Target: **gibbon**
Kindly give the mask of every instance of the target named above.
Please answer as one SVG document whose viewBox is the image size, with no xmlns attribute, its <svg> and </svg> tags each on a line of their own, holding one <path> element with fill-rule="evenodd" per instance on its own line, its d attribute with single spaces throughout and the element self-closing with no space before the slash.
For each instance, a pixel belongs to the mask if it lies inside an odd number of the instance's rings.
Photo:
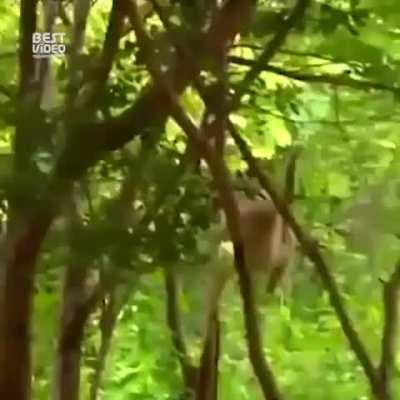
<svg viewBox="0 0 400 400">
<path fill-rule="evenodd" d="M 245 263 L 253 282 L 262 281 L 268 281 L 267 291 L 271 293 L 287 273 L 295 255 L 296 241 L 293 233 L 278 212 L 271 199 L 249 199 L 237 196 L 238 210 L 245 257 Z M 212 239 L 215 253 L 211 258 L 208 268 L 208 282 L 206 290 L 206 306 L 205 315 L 207 328 L 210 317 L 216 312 L 221 295 L 226 284 L 235 275 L 232 243 L 229 240 L 224 217 L 221 212 L 220 223 L 213 227 Z"/>
</svg>

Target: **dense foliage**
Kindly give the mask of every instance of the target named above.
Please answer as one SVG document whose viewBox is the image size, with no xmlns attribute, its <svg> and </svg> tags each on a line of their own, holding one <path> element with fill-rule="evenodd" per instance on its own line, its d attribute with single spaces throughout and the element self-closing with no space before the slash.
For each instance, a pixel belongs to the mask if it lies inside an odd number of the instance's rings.
<svg viewBox="0 0 400 400">
<path fill-rule="evenodd" d="M 400 359 L 396 345 L 400 283 L 400 128 L 400 4 L 394 0 L 262 0 L 192 1 L 180 0 L 19 0 L 0 3 L 0 370 L 0 398 L 12 400 L 183 399 L 190 384 L 187 373 L 196 369 L 201 355 L 205 289 L 218 263 L 214 207 L 221 185 L 198 144 L 178 114 L 184 110 L 200 133 L 222 112 L 250 150 L 261 172 L 273 177 L 273 191 L 284 192 L 286 167 L 293 151 L 297 151 L 294 201 L 290 206 L 303 238 L 299 251 L 288 282 L 272 294 L 256 293 L 264 355 L 280 393 L 278 398 L 261 391 L 256 367 L 249 361 L 242 297 L 235 281 L 229 283 L 221 304 L 221 346 L 218 395 L 220 399 L 364 399 L 395 400 L 400 392 Z M 235 189 L 253 193 L 262 188 L 241 150 L 227 131 L 224 158 Z M 66 32 L 67 53 L 64 57 L 33 58 L 31 36 L 34 31 Z M 288 208 L 282 196 L 278 196 L 278 210 Z M 235 99 L 224 112 L 228 97 Z"/>
</svg>

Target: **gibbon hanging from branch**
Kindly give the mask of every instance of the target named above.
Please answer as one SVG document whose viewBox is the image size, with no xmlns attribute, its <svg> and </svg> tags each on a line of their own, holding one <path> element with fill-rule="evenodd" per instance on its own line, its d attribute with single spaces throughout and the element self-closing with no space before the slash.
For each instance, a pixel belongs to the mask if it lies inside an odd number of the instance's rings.
<svg viewBox="0 0 400 400">
<path fill-rule="evenodd" d="M 268 279 L 267 292 L 272 292 L 288 272 L 296 251 L 296 243 L 295 236 L 276 209 L 271 199 L 267 198 L 249 199 L 237 193 L 237 201 L 239 213 L 239 220 L 243 244 L 246 267 L 250 273 L 251 279 L 256 282 L 265 275 Z M 209 276 L 209 283 L 206 288 L 205 326 L 204 345 L 199 370 L 196 400 L 215 400 L 217 396 L 218 364 L 220 342 L 219 337 L 219 322 L 218 311 L 221 295 L 228 281 L 234 277 L 235 273 L 233 266 L 233 252 L 229 240 L 225 221 L 221 212 L 221 221 L 212 234 L 214 247 L 216 254 L 211 258 Z M 298 154 L 295 150 L 291 155 L 286 169 L 285 186 L 285 197 L 288 203 L 292 202 L 294 197 L 295 163 Z"/>
<path fill-rule="evenodd" d="M 292 261 L 295 254 L 296 246 L 295 236 L 276 209 L 272 201 L 265 195 L 261 198 L 250 199 L 241 194 L 237 193 L 237 201 L 239 212 L 239 217 L 245 257 L 245 263 L 252 278 L 257 279 L 259 274 L 267 276 L 269 281 L 268 288 L 271 293 L 281 280 L 285 272 Z M 220 243 L 214 243 L 218 247 L 217 254 L 212 257 L 212 265 L 215 261 L 218 265 L 210 268 L 211 282 L 208 288 L 207 298 L 209 303 L 208 313 L 212 313 L 218 302 L 222 291 L 228 280 L 234 276 L 233 257 L 223 213 L 220 211 L 220 222 L 216 228 L 218 232 L 215 238 Z M 293 201 L 294 193 L 295 160 L 297 156 L 297 150 L 290 155 L 286 170 L 285 185 L 285 199 L 289 204 Z"/>
</svg>

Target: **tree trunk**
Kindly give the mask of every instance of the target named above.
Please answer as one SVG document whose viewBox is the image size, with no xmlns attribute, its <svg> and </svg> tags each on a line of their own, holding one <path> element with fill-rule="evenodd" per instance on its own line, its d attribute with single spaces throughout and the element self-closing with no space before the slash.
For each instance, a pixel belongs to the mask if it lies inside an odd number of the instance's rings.
<svg viewBox="0 0 400 400">
<path fill-rule="evenodd" d="M 92 400 L 97 400 L 106 363 L 106 359 L 110 349 L 113 334 L 117 320 L 118 315 L 121 308 L 117 306 L 115 299 L 115 294 L 111 292 L 108 296 L 108 302 L 104 306 L 100 320 L 101 340 L 100 346 L 96 360 L 90 392 L 89 399 Z"/>
<path fill-rule="evenodd" d="M 100 294 L 98 288 L 93 290 L 88 283 L 88 274 L 87 270 L 79 266 L 71 266 L 67 269 L 64 287 L 60 332 L 57 353 L 56 379 L 55 388 L 55 400 L 79 400 L 80 388 L 80 372 L 82 343 L 84 336 L 84 330 L 91 312 L 99 299 Z"/>
<path fill-rule="evenodd" d="M 1 296 L 0 331 L 2 337 L 0 343 L 0 398 L 16 400 L 30 400 L 31 365 L 30 356 L 30 328 L 31 310 L 33 295 L 33 279 L 35 272 L 35 265 L 41 245 L 52 218 L 49 214 L 47 218 L 43 218 L 31 223 L 28 230 L 18 238 L 14 240 L 8 236 L 6 247 L 7 255 L 3 273 L 4 279 Z"/>
</svg>

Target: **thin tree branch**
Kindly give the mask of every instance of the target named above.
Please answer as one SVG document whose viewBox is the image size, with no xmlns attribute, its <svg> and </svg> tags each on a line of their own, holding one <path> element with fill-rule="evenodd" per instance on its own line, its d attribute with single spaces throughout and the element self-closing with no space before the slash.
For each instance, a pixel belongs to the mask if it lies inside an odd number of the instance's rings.
<svg viewBox="0 0 400 400">
<path fill-rule="evenodd" d="M 381 358 L 379 368 L 381 391 L 381 400 L 391 400 L 394 398 L 391 386 L 393 375 L 398 344 L 400 309 L 399 301 L 400 291 L 400 259 L 396 265 L 395 269 L 390 278 L 389 281 L 384 284 L 383 293 L 383 299 L 385 315 L 383 333 L 381 345 Z"/>
<path fill-rule="evenodd" d="M 99 67 L 93 77 L 94 85 L 90 94 L 86 100 L 85 105 L 91 107 L 92 109 L 97 107 L 101 103 L 104 96 L 104 91 L 107 81 L 110 72 L 117 53 L 120 39 L 123 34 L 124 24 L 124 14 L 121 8 L 119 0 L 113 0 L 107 28 L 103 45 L 102 53 Z"/>
<path fill-rule="evenodd" d="M 59 3 L 59 16 L 63 24 L 68 28 L 72 25 L 72 23 L 68 15 L 62 2 L 61 0 Z"/>
<path fill-rule="evenodd" d="M 351 347 L 358 359 L 368 379 L 372 390 L 376 396 L 379 391 L 379 380 L 376 373 L 375 368 L 366 348 L 352 322 L 347 312 L 341 295 L 334 278 L 323 256 L 320 251 L 318 243 L 305 232 L 294 217 L 288 206 L 281 195 L 279 194 L 272 181 L 259 167 L 256 160 L 242 137 L 238 133 L 231 123 L 229 127 L 231 135 L 239 149 L 251 172 L 257 179 L 270 196 L 276 208 L 286 222 L 287 222 L 294 233 L 305 255 L 313 262 L 328 293 L 331 304 L 336 313 L 345 335 Z"/>
<path fill-rule="evenodd" d="M 251 283 L 244 265 L 243 247 L 240 238 L 240 227 L 235 225 L 233 221 L 237 220 L 237 206 L 234 199 L 229 199 L 229 194 L 232 190 L 229 180 L 229 175 L 223 177 L 224 173 L 228 173 L 224 164 L 220 165 L 216 162 L 214 173 L 212 168 L 213 160 L 212 156 L 207 160 L 203 148 L 203 156 L 208 163 L 220 192 L 227 217 L 228 226 L 230 229 L 231 237 L 234 244 L 235 258 L 235 265 L 238 271 L 241 290 L 244 306 L 244 311 L 249 349 L 252 365 L 262 387 L 265 398 L 281 398 L 272 373 L 263 356 L 260 333 L 259 333 L 252 291 Z M 290 29 L 304 14 L 307 2 L 299 1 L 287 23 L 276 35 L 264 52 L 260 58 L 260 63 L 271 59 L 284 41 Z M 184 112 L 176 109 L 176 113 L 172 113 L 175 119 L 187 134 L 190 140 L 195 142 L 200 149 L 206 143 L 196 140 L 196 134 L 193 128 L 191 134 L 190 120 L 185 120 Z M 257 66 L 248 73 L 235 95 L 233 103 L 233 107 L 237 106 L 235 99 L 239 103 L 241 96 L 248 85 L 259 73 Z M 207 105 L 207 99 L 204 89 L 200 83 L 196 80 L 196 86 L 201 94 Z M 238 236 L 235 241 L 235 231 Z"/>
<path fill-rule="evenodd" d="M 311 119 L 309 120 L 293 118 L 271 111 L 263 110 L 264 113 L 272 116 L 275 118 L 285 121 L 297 124 L 316 125 L 326 125 L 330 126 L 337 127 L 337 121 L 333 120 L 326 119 Z M 370 125 L 371 122 L 387 122 L 400 123 L 400 119 L 395 119 L 393 113 L 391 114 L 383 114 L 376 115 L 366 116 L 361 119 L 357 120 L 357 119 L 352 120 L 348 119 L 340 121 L 342 125 Z"/>
<path fill-rule="evenodd" d="M 182 330 L 182 325 L 178 302 L 179 291 L 177 286 L 176 277 L 173 271 L 166 269 L 165 272 L 165 286 L 167 302 L 166 313 L 167 323 L 171 333 L 172 338 L 172 342 L 178 358 L 184 380 L 186 392 L 193 393 L 196 386 L 197 369 L 192 363 L 188 354 L 184 337 Z"/>
<path fill-rule="evenodd" d="M 289 55 L 297 57 L 307 58 L 315 58 L 320 60 L 324 60 L 332 64 L 342 64 L 345 62 L 342 60 L 337 60 L 333 57 L 328 55 L 310 51 L 298 51 L 286 48 L 282 48 L 277 52 L 284 55 Z M 258 51 L 263 49 L 263 47 L 259 45 L 255 44 L 247 43 L 239 43 L 232 46 L 232 47 L 237 48 L 246 48 Z"/>
<path fill-rule="evenodd" d="M 99 324 L 101 332 L 101 342 L 95 363 L 90 391 L 90 400 L 96 400 L 101 383 L 107 357 L 111 343 L 114 330 L 117 323 L 117 318 L 120 311 L 126 303 L 131 295 L 132 289 L 128 287 L 120 301 L 117 301 L 117 286 L 120 282 L 120 277 L 116 276 L 114 271 L 112 279 L 108 275 L 102 278 L 102 282 L 109 282 L 105 297 L 107 301 L 102 310 L 101 318 Z M 135 198 L 137 177 L 141 175 L 142 169 L 145 168 L 147 158 L 152 149 L 148 145 L 141 149 L 141 153 L 139 156 L 142 162 L 140 164 L 140 171 L 129 166 L 129 169 L 120 188 L 118 196 L 110 202 L 110 211 L 111 222 L 115 225 L 124 229 L 129 227 L 132 220 L 132 204 Z M 131 154 L 125 151 L 125 158 L 130 161 Z M 96 254 L 97 258 L 100 255 Z"/>
<path fill-rule="evenodd" d="M 288 70 L 265 63 L 260 67 L 260 71 L 268 71 L 295 80 L 312 83 L 319 83 L 328 84 L 334 86 L 343 86 L 361 90 L 378 90 L 391 92 L 396 94 L 400 93 L 400 88 L 387 85 L 382 83 L 365 80 L 351 78 L 346 74 L 308 74 L 300 72 L 296 70 Z M 240 65 L 252 67 L 255 65 L 256 61 L 251 60 L 236 56 L 232 56 L 228 59 L 234 63 Z"/>
<path fill-rule="evenodd" d="M 233 104 L 240 101 L 240 99 L 250 85 L 263 69 L 264 65 L 268 64 L 284 43 L 292 28 L 302 20 L 310 2 L 309 0 L 297 0 L 296 4 L 291 13 L 282 25 L 273 38 L 268 44 L 261 54 L 251 67 L 239 85 L 234 98 Z"/>
<path fill-rule="evenodd" d="M 20 82 L 20 94 L 26 94 L 29 89 L 32 82 L 31 82 L 35 74 L 35 62 L 32 55 L 32 35 L 36 30 L 37 16 L 36 14 L 37 0 L 28 1 L 28 0 L 21 1 L 20 16 L 20 23 L 19 54 Z"/>
<path fill-rule="evenodd" d="M 30 266 L 27 257 L 31 249 L 35 247 L 35 237 L 28 235 L 22 237 L 18 245 L 13 248 L 15 236 L 18 228 L 24 221 L 22 214 L 23 207 L 15 200 L 15 196 L 9 195 L 10 208 L 7 223 L 7 249 L 13 249 L 13 254 L 10 250 L 2 275 L 4 279 L 1 286 L 0 303 L 0 398 L 27 400 L 31 395 L 31 369 L 30 346 L 31 297 L 33 293 L 33 282 L 28 275 L 25 275 L 25 268 Z M 31 103 L 35 103 L 34 94 L 32 90 L 32 83 L 35 72 L 35 65 L 32 53 L 32 34 L 36 31 L 37 13 L 37 0 L 22 0 L 20 4 L 19 33 L 19 59 L 18 116 L 14 141 L 14 181 L 30 171 L 30 163 L 26 160 L 32 155 L 30 151 L 32 146 L 26 146 L 33 141 L 29 136 L 32 132 L 27 129 L 28 123 L 28 114 L 27 109 L 34 109 L 33 104 L 28 104 L 29 97 L 31 97 Z M 31 228 L 31 232 L 40 231 L 34 221 Z M 21 191 L 19 195 L 25 195 L 25 191 Z"/>
<path fill-rule="evenodd" d="M 218 368 L 220 353 L 220 323 L 218 313 L 218 309 L 217 309 L 209 316 L 208 327 L 203 343 L 203 348 L 200 360 L 200 365 L 198 371 L 197 382 L 195 394 L 195 400 L 218 400 L 218 385 L 219 377 Z"/>
<path fill-rule="evenodd" d="M 223 160 L 225 148 L 225 137 L 228 112 L 228 86 L 226 68 L 227 65 L 226 60 L 227 48 L 220 54 L 216 54 L 213 61 L 214 66 L 213 71 L 216 81 L 206 87 L 202 88 L 202 97 L 205 105 L 205 109 L 199 130 L 202 135 L 202 140 L 206 140 L 213 145 L 215 156 Z M 200 362 L 198 382 L 197 383 L 196 400 L 217 400 L 218 396 L 219 366 L 219 360 L 221 351 L 220 344 L 220 335 L 219 304 L 216 303 L 210 314 L 206 311 L 207 322 L 206 323 L 207 330 L 204 338 L 203 349 Z"/>
</svg>

